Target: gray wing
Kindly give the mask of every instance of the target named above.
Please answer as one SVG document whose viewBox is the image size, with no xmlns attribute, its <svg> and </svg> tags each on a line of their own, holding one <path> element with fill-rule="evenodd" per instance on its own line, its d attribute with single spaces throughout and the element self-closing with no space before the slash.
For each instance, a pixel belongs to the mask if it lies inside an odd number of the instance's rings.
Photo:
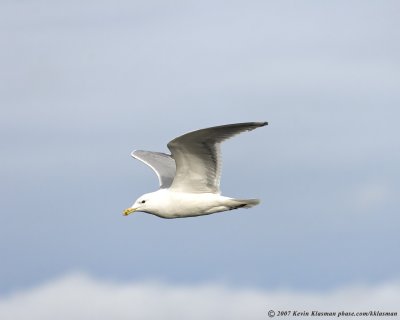
<svg viewBox="0 0 400 320">
<path fill-rule="evenodd" d="M 176 164 L 176 171 L 175 178 L 170 188 L 180 191 L 202 193 L 208 192 L 215 193 L 220 193 L 220 178 L 221 172 L 220 149 L 220 143 L 228 138 L 245 131 L 249 131 L 268 124 L 266 122 L 251 122 L 247 123 L 242 123 L 219 126 L 199 130 L 188 133 L 174 139 L 167 144 L 171 152 Z"/>
<path fill-rule="evenodd" d="M 162 153 L 156 152 L 146 151 L 140 150 L 136 150 L 131 153 L 132 157 L 141 161 L 150 167 L 157 175 L 159 180 L 160 188 L 167 188 L 171 185 L 175 175 L 176 168 L 174 159 L 170 155 Z"/>
</svg>

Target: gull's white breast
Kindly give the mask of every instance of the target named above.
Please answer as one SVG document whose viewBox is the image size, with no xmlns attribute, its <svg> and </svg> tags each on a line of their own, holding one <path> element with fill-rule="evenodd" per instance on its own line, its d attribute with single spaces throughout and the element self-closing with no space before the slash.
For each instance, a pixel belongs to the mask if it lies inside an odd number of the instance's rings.
<svg viewBox="0 0 400 320">
<path fill-rule="evenodd" d="M 161 189 L 152 193 L 151 201 L 152 203 L 150 213 L 165 218 L 174 218 L 196 216 L 209 214 L 221 211 L 229 210 L 230 206 L 234 205 L 233 199 L 212 193 L 189 193 L 174 191 L 167 189 Z"/>
</svg>

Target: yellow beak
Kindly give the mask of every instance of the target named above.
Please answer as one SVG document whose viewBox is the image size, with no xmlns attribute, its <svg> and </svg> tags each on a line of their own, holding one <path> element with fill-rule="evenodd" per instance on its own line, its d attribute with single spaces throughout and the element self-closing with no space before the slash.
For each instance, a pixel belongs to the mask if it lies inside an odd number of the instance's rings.
<svg viewBox="0 0 400 320">
<path fill-rule="evenodd" d="M 125 209 L 123 212 L 123 215 L 126 216 L 127 216 L 132 213 L 136 211 L 138 209 L 136 208 L 127 208 L 129 209 Z"/>
</svg>

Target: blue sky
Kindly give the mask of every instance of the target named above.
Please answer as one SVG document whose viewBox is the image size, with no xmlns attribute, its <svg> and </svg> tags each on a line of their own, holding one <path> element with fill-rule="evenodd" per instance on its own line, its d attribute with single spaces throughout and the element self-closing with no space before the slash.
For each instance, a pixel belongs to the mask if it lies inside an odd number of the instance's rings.
<svg viewBox="0 0 400 320">
<path fill-rule="evenodd" d="M 208 284 L 223 284 L 233 288 L 253 288 L 257 290 L 288 290 L 322 292 L 355 285 L 377 286 L 398 282 L 400 266 L 398 249 L 400 154 L 399 130 L 400 74 L 399 3 L 395 1 L 232 1 L 171 1 L 41 1 L 3 1 L 0 5 L 0 42 L 4 49 L 0 51 L 0 141 L 2 153 L 0 172 L 1 209 L 0 222 L 0 295 L 6 296 L 78 273 L 102 281 L 129 282 L 158 281 L 174 287 Z M 256 208 L 190 219 L 164 220 L 143 213 L 124 217 L 120 213 L 139 196 L 157 188 L 157 179 L 149 169 L 128 155 L 134 149 L 165 151 L 168 140 L 188 131 L 210 126 L 244 121 L 269 121 L 268 126 L 234 138 L 223 145 L 222 192 L 229 197 L 259 197 L 263 202 Z"/>
</svg>

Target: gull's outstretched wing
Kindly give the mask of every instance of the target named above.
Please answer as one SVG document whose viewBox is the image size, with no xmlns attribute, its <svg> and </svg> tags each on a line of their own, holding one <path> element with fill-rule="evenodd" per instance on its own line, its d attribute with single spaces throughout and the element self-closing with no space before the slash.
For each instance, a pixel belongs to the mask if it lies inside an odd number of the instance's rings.
<svg viewBox="0 0 400 320">
<path fill-rule="evenodd" d="M 162 153 L 156 152 L 146 151 L 140 150 L 136 150 L 131 153 L 132 157 L 141 161 L 150 167 L 157 175 L 159 180 L 160 188 L 167 188 L 171 185 L 175 175 L 176 168 L 174 159 L 170 155 Z"/>
<path fill-rule="evenodd" d="M 202 193 L 208 192 L 215 193 L 220 193 L 220 176 L 221 172 L 220 149 L 220 143 L 228 138 L 245 131 L 249 131 L 268 124 L 266 122 L 251 122 L 247 123 L 242 123 L 226 125 L 208 128 L 190 132 L 174 139 L 167 144 L 171 152 L 176 164 L 176 175 L 170 188 L 178 191 Z"/>
</svg>

